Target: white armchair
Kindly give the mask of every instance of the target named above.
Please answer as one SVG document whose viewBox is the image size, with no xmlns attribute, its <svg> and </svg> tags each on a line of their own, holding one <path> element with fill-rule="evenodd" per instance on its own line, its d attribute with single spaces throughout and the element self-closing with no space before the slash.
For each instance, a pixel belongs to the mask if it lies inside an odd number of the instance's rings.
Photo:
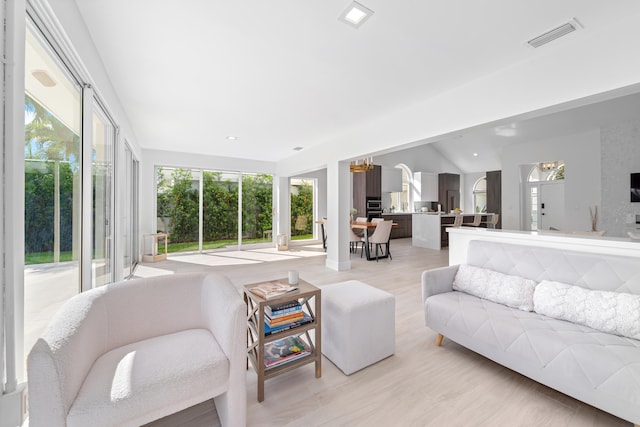
<svg viewBox="0 0 640 427">
<path fill-rule="evenodd" d="M 213 398 L 222 426 L 244 426 L 246 422 L 246 341 L 245 306 L 239 293 L 226 277 L 214 274 L 192 273 L 141 279 L 107 285 L 78 295 L 65 303 L 31 351 L 28 360 L 29 426 L 138 426 Z"/>
</svg>

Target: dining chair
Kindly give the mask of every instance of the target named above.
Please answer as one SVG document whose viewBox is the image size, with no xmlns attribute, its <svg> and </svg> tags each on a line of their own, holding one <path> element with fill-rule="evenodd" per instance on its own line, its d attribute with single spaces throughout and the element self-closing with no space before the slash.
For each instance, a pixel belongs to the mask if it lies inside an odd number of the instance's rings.
<svg viewBox="0 0 640 427">
<path fill-rule="evenodd" d="M 350 252 L 355 253 L 356 253 L 358 248 L 358 244 L 362 242 L 363 246 L 364 244 L 361 239 L 362 237 L 355 233 L 353 229 L 350 228 L 350 234 L 351 232 L 350 239 Z"/>
<path fill-rule="evenodd" d="M 475 214 L 472 222 L 465 225 L 476 227 L 478 227 L 479 226 L 481 222 L 482 216 L 481 214 Z"/>
<path fill-rule="evenodd" d="M 390 251 L 390 235 L 393 223 L 393 220 L 383 221 L 385 220 L 379 222 L 374 233 L 369 239 L 369 244 L 375 246 L 375 251 L 376 261 L 378 261 L 378 249 L 384 254 L 382 251 L 382 245 L 385 245 L 386 249 L 386 255 L 391 259 L 392 259 Z"/>
<path fill-rule="evenodd" d="M 361 237 L 362 246 L 361 249 L 361 258 L 362 256 L 365 243 L 366 245 L 367 238 L 365 238 L 364 233 L 367 233 L 369 241 L 375 233 L 377 227 L 372 230 L 374 231 L 367 230 L 363 230 L 363 234 Z M 382 218 L 372 218 L 370 222 L 376 224 L 377 224 L 385 219 Z M 371 244 L 369 244 L 369 248 L 371 248 Z M 367 222 L 366 218 L 365 217 L 365 222 Z"/>
</svg>

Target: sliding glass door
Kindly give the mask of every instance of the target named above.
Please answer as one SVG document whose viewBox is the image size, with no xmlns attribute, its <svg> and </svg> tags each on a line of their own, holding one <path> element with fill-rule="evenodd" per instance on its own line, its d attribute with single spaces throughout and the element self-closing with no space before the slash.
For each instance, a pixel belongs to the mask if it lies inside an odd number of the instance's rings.
<svg viewBox="0 0 640 427">
<path fill-rule="evenodd" d="M 93 215 L 93 242 L 92 275 L 93 286 L 100 286 L 113 281 L 112 255 L 113 251 L 113 205 L 112 200 L 113 164 L 115 136 L 114 126 L 105 113 L 95 101 L 94 101 L 92 159 Z"/>
<path fill-rule="evenodd" d="M 137 190 L 138 174 L 138 164 L 129 145 L 125 143 L 124 152 L 124 163 L 122 168 L 123 172 L 119 186 L 121 193 L 121 199 L 122 209 L 119 210 L 122 214 L 121 223 L 122 231 L 120 235 L 122 239 L 123 277 L 127 278 L 131 276 L 138 261 L 138 249 L 137 238 L 138 210 L 138 206 L 137 202 L 138 198 Z"/>
<path fill-rule="evenodd" d="M 82 143 L 81 132 L 82 94 L 81 87 L 40 34 L 29 24 L 26 35 L 25 68 L 25 193 L 25 272 L 24 280 L 25 350 L 26 354 L 59 306 L 81 289 L 81 259 Z"/>
<path fill-rule="evenodd" d="M 315 199 L 314 190 L 316 186 L 316 180 L 305 178 L 290 178 L 290 198 L 291 214 L 290 218 L 291 224 L 291 240 L 309 240 L 314 238 L 314 216 L 315 208 L 314 203 Z"/>
<path fill-rule="evenodd" d="M 156 171 L 157 197 L 156 201 L 158 230 L 169 234 L 169 252 L 232 250 L 248 245 L 266 245 L 272 243 L 272 175 L 162 167 L 158 167 Z"/>
</svg>

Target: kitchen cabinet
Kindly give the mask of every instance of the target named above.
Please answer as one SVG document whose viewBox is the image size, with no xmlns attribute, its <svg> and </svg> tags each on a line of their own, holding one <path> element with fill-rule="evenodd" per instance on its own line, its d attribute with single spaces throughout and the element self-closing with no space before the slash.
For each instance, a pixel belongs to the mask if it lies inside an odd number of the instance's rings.
<svg viewBox="0 0 640 427">
<path fill-rule="evenodd" d="M 381 178 L 382 174 L 380 165 L 375 165 L 372 170 L 365 172 L 353 172 L 353 208 L 357 209 L 359 216 L 364 216 L 366 213 L 366 203 L 367 199 L 381 200 Z"/>
<path fill-rule="evenodd" d="M 438 202 L 442 205 L 442 209 L 445 213 L 449 213 L 450 211 L 460 207 L 460 177 L 458 174 L 444 173 L 438 174 Z"/>
<path fill-rule="evenodd" d="M 391 220 L 399 225 L 392 227 L 390 237 L 391 239 L 400 238 L 406 238 L 412 236 L 412 214 L 383 214 L 383 218 L 386 220 Z"/>
<path fill-rule="evenodd" d="M 437 174 L 428 172 L 414 172 L 414 201 L 439 201 L 438 188 L 439 180 Z"/>
<path fill-rule="evenodd" d="M 381 178 L 382 182 L 381 193 L 402 192 L 402 170 L 397 168 L 382 168 L 382 174 Z"/>
<path fill-rule="evenodd" d="M 487 212 L 498 214 L 501 214 L 501 171 L 500 170 L 496 171 L 490 171 L 486 172 L 487 186 Z M 502 215 L 500 215 L 498 222 L 495 226 L 495 228 L 501 228 L 501 219 Z"/>
</svg>

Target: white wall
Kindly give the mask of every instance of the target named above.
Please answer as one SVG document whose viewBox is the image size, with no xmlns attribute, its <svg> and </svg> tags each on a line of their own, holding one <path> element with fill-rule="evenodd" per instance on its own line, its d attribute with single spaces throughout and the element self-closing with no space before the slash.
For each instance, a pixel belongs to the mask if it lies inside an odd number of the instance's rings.
<svg viewBox="0 0 640 427">
<path fill-rule="evenodd" d="M 640 120 L 636 120 L 603 127 L 601 131 L 602 192 L 602 208 L 600 214 L 600 224 L 599 229 L 604 230 L 608 236 L 627 237 L 627 231 L 636 228 L 635 215 L 640 215 L 640 203 L 630 203 L 630 173 L 640 173 Z"/>
<path fill-rule="evenodd" d="M 601 173 L 600 150 L 600 130 L 596 130 L 567 136 L 533 141 L 527 143 L 508 146 L 503 149 L 502 162 L 502 228 L 517 230 L 521 229 L 522 210 L 521 205 L 521 165 L 538 163 L 543 161 L 560 160 L 565 160 L 565 216 L 572 231 L 586 231 L 591 229 L 589 207 L 601 206 Z"/>
</svg>

